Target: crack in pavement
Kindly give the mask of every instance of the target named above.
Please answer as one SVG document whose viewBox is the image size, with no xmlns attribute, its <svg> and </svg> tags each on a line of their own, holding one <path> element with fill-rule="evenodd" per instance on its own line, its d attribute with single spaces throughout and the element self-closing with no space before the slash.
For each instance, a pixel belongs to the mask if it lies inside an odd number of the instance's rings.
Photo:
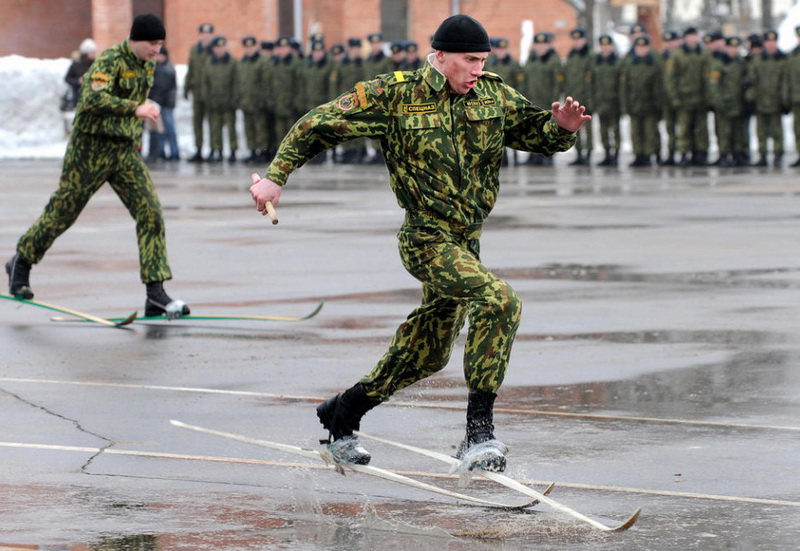
<svg viewBox="0 0 800 551">
<path fill-rule="evenodd" d="M 107 450 L 115 446 L 116 442 L 102 435 L 85 428 L 78 420 L 67 417 L 25 398 L 20 395 L 0 387 L 0 392 L 5 394 L 29 406 L 40 410 L 49 415 L 70 423 L 74 425 L 77 430 L 83 433 L 97 438 L 106 442 L 104 446 L 98 446 L 98 451 L 90 456 L 80 468 L 81 472 L 88 475 L 93 475 L 87 470 L 93 461 Z"/>
</svg>

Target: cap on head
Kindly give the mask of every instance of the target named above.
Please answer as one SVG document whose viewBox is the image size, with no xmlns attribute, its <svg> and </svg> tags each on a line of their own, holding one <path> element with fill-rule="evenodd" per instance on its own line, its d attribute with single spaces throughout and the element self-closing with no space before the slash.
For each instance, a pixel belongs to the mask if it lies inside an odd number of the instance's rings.
<svg viewBox="0 0 800 551">
<path fill-rule="evenodd" d="M 573 39 L 579 39 L 584 38 L 586 37 L 586 33 L 585 29 L 581 28 L 576 28 L 570 32 L 570 37 Z"/>
<path fill-rule="evenodd" d="M 242 39 L 242 42 L 243 46 L 248 47 L 256 46 L 258 43 L 256 37 L 251 35 L 252 36 L 247 36 Z"/>
<path fill-rule="evenodd" d="M 214 27 L 212 24 L 208 23 L 204 23 L 199 26 L 198 31 L 200 33 L 208 33 L 210 34 L 214 32 Z"/>
<path fill-rule="evenodd" d="M 640 23 L 636 23 L 631 26 L 630 30 L 630 34 L 635 34 L 646 33 L 647 31 L 646 27 L 644 24 Z"/>
<path fill-rule="evenodd" d="M 81 43 L 79 49 L 79 53 L 84 54 L 88 54 L 92 52 L 97 52 L 97 46 L 95 42 L 90 38 L 85 38 Z"/>
<path fill-rule="evenodd" d="M 599 37 L 598 41 L 600 45 L 613 45 L 613 40 L 611 36 L 607 34 L 604 34 Z"/>
<path fill-rule="evenodd" d="M 635 47 L 636 46 L 648 46 L 650 43 L 650 39 L 648 35 L 644 35 L 637 37 L 634 42 Z"/>
<path fill-rule="evenodd" d="M 227 41 L 226 37 L 220 35 L 213 38 L 211 42 L 211 46 L 214 47 L 222 47 L 227 45 Z"/>
<path fill-rule="evenodd" d="M 778 35 L 777 31 L 773 30 L 769 30 L 764 33 L 763 38 L 764 41 L 777 41 L 778 39 Z"/>
<path fill-rule="evenodd" d="M 448 52 L 491 52 L 491 45 L 487 31 L 478 21 L 469 15 L 458 14 L 449 17 L 442 22 L 434 34 L 431 45 L 432 49 Z"/>
<path fill-rule="evenodd" d="M 137 41 L 156 41 L 165 39 L 166 33 L 164 25 L 161 19 L 155 15 L 151 14 L 141 14 L 134 18 L 130 33 L 130 40 Z"/>
</svg>

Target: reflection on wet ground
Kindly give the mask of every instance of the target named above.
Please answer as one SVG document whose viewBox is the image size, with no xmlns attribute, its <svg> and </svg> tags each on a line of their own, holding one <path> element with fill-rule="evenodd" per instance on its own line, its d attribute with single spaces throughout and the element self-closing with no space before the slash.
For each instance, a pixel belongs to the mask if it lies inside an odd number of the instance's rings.
<svg viewBox="0 0 800 551">
<path fill-rule="evenodd" d="M 793 551 L 800 536 L 800 494 L 796 474 L 800 378 L 797 292 L 800 276 L 796 234 L 798 185 L 793 170 L 744 171 L 694 170 L 531 170 L 517 167 L 503 171 L 501 199 L 484 232 L 484 259 L 523 296 L 526 309 L 496 410 L 497 435 L 510 444 L 509 473 L 538 489 L 557 480 L 554 497 L 600 521 L 619 522 L 641 505 L 645 513 L 630 533 L 598 534 L 543 505 L 522 512 L 479 508 L 375 479 L 337 475 L 323 467 L 243 444 L 177 432 L 167 422 L 172 418 L 311 448 L 322 437 L 314 405 L 367 373 L 402 320 L 420 301 L 419 287 L 398 264 L 394 235 L 402 220 L 382 167 L 314 167 L 300 171 L 284 192 L 279 226 L 271 227 L 255 214 L 247 191 L 251 167 L 183 164 L 153 170 L 166 213 L 175 280 L 168 287 L 191 303 L 196 312 L 303 315 L 322 299 L 327 304 L 318 317 L 296 324 L 198 321 L 135 325 L 125 332 L 82 324 L 54 324 L 34 308 L 0 311 L 0 550 L 84 551 L 405 550 L 682 551 L 688 549 Z M 41 299 L 99 314 L 129 312 L 142 304 L 132 225 L 114 193 L 101 189 L 74 228 L 64 235 L 33 274 Z M 404 391 L 365 418 L 365 431 L 439 451 L 451 451 L 462 436 L 466 392 L 461 368 L 462 334 L 451 363 L 442 373 Z M 13 202 L 0 202 L 0 234 L 8 252 L 19 231 L 36 216 L 58 176 L 60 162 L 9 161 L 0 170 L 0 180 Z M 375 445 L 374 463 L 457 491 L 458 484 L 437 462 Z M 467 493 L 507 501 L 517 497 L 489 483 L 473 483 Z"/>
</svg>

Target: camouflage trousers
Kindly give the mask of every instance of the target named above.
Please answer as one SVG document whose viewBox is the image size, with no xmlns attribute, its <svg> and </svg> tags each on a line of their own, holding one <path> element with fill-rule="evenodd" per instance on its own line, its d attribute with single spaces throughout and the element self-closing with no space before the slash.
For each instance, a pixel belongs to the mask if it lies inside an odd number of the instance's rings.
<svg viewBox="0 0 800 551">
<path fill-rule="evenodd" d="M 466 339 L 463 368 L 468 390 L 472 392 L 496 392 L 502 384 L 507 368 L 512 345 L 521 317 L 521 301 L 509 284 L 495 276 L 479 261 L 479 244 L 480 226 L 454 228 L 452 224 L 418 214 L 408 216 L 405 224 L 398 234 L 401 258 L 406 269 L 423 284 L 422 302 L 398 328 L 387 351 L 374 368 L 361 382 L 370 398 L 385 401 L 394 393 L 443 369 L 448 364 L 457 336 L 469 316 L 469 327 Z"/>
<path fill-rule="evenodd" d="M 223 138 L 223 129 L 227 129 L 229 147 L 231 152 L 237 151 L 238 147 L 238 138 L 236 130 L 236 110 L 220 111 L 210 110 L 208 114 L 210 145 L 212 150 L 222 151 L 224 143 Z"/>
<path fill-rule="evenodd" d="M 72 226 L 94 193 L 107 181 L 135 220 L 139 251 L 141 281 L 145 283 L 172 279 L 166 251 L 165 229 L 160 202 L 146 166 L 135 144 L 130 141 L 90 135 L 75 131 L 70 139 L 64 160 L 59 187 L 52 195 L 41 216 L 20 239 L 17 245 L 17 252 L 34 264 L 39 262 L 57 238 L 65 231 Z"/>
<path fill-rule="evenodd" d="M 243 116 L 245 135 L 247 142 L 247 148 L 252 151 L 261 151 L 267 149 L 267 129 L 265 124 L 266 114 L 263 109 L 254 109 L 252 110 L 243 110 Z"/>
<path fill-rule="evenodd" d="M 205 100 L 199 99 L 193 96 L 192 101 L 192 122 L 196 148 L 198 151 L 202 150 L 204 143 L 204 122 L 207 117 L 207 104 Z"/>
<path fill-rule="evenodd" d="M 782 121 L 782 116 L 779 111 L 778 113 L 768 113 L 770 114 L 756 113 L 756 131 L 758 143 L 758 150 L 761 155 L 768 155 L 768 144 L 769 138 L 772 138 L 773 154 L 784 154 L 784 139 Z"/>
<path fill-rule="evenodd" d="M 677 151 L 682 153 L 703 152 L 707 152 L 709 147 L 708 116 L 708 112 L 705 108 L 693 110 L 682 110 L 677 113 L 678 134 L 677 145 Z"/>
</svg>

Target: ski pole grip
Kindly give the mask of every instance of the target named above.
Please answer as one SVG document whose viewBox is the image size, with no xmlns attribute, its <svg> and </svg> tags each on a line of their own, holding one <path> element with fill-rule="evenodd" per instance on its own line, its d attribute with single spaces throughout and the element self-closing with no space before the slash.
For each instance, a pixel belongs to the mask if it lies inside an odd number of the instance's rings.
<svg viewBox="0 0 800 551">
<path fill-rule="evenodd" d="M 277 213 L 272 202 L 268 201 L 265 204 L 265 208 L 268 215 L 273 225 L 278 224 L 279 221 Z M 258 174 L 254 173 L 251 176 L 252 183 L 255 184 L 259 182 L 262 178 Z"/>
</svg>

